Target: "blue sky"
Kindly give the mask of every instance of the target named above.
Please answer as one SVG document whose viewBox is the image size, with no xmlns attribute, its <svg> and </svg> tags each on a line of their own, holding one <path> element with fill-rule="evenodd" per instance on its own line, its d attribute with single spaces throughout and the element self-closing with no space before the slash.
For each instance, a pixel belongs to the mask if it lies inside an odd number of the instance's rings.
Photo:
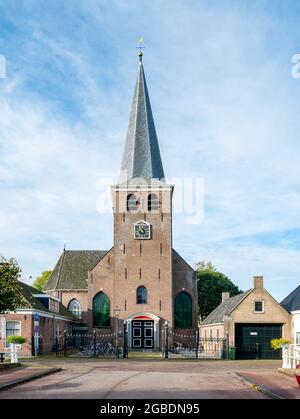
<svg viewBox="0 0 300 419">
<path fill-rule="evenodd" d="M 54 266 L 66 241 L 68 249 L 109 249 L 112 243 L 112 216 L 96 212 L 96 182 L 103 176 L 117 179 L 126 132 L 137 67 L 137 52 L 135 47 L 140 36 L 145 39 L 144 64 L 165 172 L 168 178 L 185 177 L 203 177 L 205 181 L 205 217 L 200 225 L 187 225 L 182 215 L 174 216 L 174 247 L 192 264 L 202 259 L 210 260 L 243 289 L 251 288 L 252 275 L 264 275 L 267 287 L 277 299 L 282 299 L 300 283 L 300 198 L 299 131 L 300 80 L 291 76 L 293 54 L 300 53 L 300 3 L 290 0 L 257 1 L 229 0 L 202 1 L 182 0 L 147 1 L 49 0 L 0 1 L 0 54 L 5 55 L 7 79 L 0 79 L 0 252 L 7 257 L 16 257 L 22 267 L 24 280 Z"/>
</svg>

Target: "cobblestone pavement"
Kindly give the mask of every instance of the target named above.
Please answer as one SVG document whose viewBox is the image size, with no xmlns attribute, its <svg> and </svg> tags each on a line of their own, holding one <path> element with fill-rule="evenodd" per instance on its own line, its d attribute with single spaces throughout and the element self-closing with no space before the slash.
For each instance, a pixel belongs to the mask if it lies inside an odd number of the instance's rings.
<svg viewBox="0 0 300 419">
<path fill-rule="evenodd" d="M 73 398 L 114 399 L 118 398 L 125 399 L 139 398 L 152 399 L 201 399 L 205 398 L 220 399 L 268 399 L 266 395 L 259 392 L 239 379 L 233 372 L 275 372 L 281 363 L 270 361 L 191 361 L 121 360 L 65 360 L 61 359 L 53 361 L 38 361 L 50 367 L 63 368 L 61 372 L 0 392 L 0 399 L 28 399 L 35 398 L 46 399 Z M 31 361 L 28 365 L 34 365 Z"/>
</svg>

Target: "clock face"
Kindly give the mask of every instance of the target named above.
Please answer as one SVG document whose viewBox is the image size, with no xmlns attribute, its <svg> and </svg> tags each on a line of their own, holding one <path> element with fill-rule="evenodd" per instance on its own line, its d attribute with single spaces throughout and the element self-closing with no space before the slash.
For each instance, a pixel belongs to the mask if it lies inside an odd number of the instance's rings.
<svg viewBox="0 0 300 419">
<path fill-rule="evenodd" d="M 145 222 L 141 221 L 141 222 L 134 224 L 134 238 L 137 239 L 150 239 L 151 235 L 151 225 Z"/>
</svg>

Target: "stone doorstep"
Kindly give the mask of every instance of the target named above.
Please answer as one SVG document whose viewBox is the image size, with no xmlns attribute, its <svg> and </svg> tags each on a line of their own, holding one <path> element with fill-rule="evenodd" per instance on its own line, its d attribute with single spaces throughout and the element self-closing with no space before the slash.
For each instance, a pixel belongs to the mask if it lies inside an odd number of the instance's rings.
<svg viewBox="0 0 300 419">
<path fill-rule="evenodd" d="M 40 378 L 62 371 L 62 368 L 40 368 L 40 372 L 36 372 L 37 367 L 32 368 L 30 367 L 21 367 L 10 371 L 9 373 L 0 375 L 0 391 L 6 390 L 15 386 L 21 384 Z M 5 382 L 4 376 L 7 376 L 7 381 Z M 25 370 L 30 370 L 30 372 Z"/>
</svg>

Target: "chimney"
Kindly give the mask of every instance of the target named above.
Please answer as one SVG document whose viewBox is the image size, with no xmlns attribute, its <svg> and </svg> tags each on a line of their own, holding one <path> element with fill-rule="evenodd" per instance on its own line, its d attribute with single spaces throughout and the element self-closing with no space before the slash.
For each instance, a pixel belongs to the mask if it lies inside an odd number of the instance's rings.
<svg viewBox="0 0 300 419">
<path fill-rule="evenodd" d="M 230 297 L 230 293 L 228 292 L 223 292 L 222 295 L 222 303 L 229 299 Z"/>
<path fill-rule="evenodd" d="M 254 279 L 254 288 L 256 289 L 260 289 L 258 288 L 262 289 L 263 288 L 263 284 L 264 278 L 263 276 L 254 276 L 253 281 Z"/>
</svg>

